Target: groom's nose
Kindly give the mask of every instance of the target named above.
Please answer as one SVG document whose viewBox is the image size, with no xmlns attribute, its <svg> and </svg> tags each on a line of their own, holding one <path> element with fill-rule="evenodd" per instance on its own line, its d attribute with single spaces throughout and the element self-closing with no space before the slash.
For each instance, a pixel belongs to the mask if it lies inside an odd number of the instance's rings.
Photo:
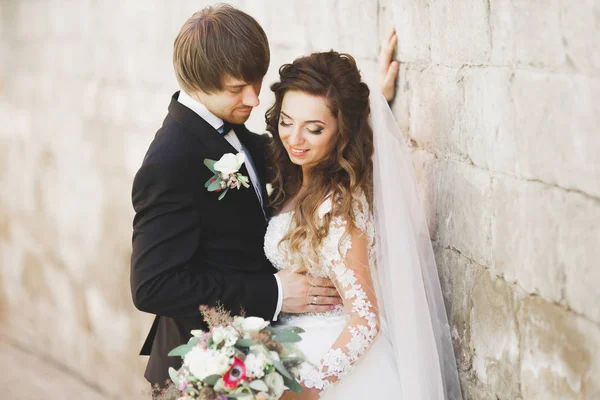
<svg viewBox="0 0 600 400">
<path fill-rule="evenodd" d="M 259 102 L 258 94 L 256 90 L 252 85 L 248 85 L 248 86 L 244 88 L 242 102 L 245 106 L 251 107 L 255 107 L 259 105 L 260 101 Z"/>
</svg>

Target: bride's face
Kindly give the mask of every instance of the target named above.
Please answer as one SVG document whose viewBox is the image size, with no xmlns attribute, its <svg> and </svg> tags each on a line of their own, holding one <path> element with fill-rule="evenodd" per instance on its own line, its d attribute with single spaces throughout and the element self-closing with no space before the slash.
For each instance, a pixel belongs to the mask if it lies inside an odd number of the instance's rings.
<svg viewBox="0 0 600 400">
<path fill-rule="evenodd" d="M 337 132 L 337 121 L 327 105 L 324 98 L 298 91 L 290 91 L 285 93 L 282 104 L 278 130 L 281 139 L 291 160 L 294 164 L 299 165 L 304 169 L 308 169 L 324 159 L 332 149 L 335 142 L 335 136 Z"/>
</svg>

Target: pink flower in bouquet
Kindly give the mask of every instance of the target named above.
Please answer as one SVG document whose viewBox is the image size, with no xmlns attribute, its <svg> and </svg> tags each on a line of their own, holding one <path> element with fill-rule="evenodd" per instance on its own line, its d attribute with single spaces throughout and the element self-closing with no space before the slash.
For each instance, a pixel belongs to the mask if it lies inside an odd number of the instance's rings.
<svg viewBox="0 0 600 400">
<path fill-rule="evenodd" d="M 232 365 L 230 369 L 226 373 L 223 377 L 223 382 L 225 387 L 229 389 L 233 389 L 237 387 L 242 381 L 246 379 L 246 368 L 244 363 L 240 358 L 235 357 Z"/>
</svg>

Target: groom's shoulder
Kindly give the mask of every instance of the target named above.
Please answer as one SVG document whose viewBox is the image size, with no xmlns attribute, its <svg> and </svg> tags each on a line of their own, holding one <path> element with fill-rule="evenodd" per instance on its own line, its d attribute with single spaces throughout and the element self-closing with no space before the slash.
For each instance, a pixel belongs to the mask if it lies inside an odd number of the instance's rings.
<svg viewBox="0 0 600 400">
<path fill-rule="evenodd" d="M 198 156 L 201 152 L 201 143 L 184 127 L 174 120 L 167 116 L 162 126 L 157 132 L 148 149 L 143 164 L 165 164 L 169 165 L 184 164 L 188 164 L 198 159 Z"/>
</svg>

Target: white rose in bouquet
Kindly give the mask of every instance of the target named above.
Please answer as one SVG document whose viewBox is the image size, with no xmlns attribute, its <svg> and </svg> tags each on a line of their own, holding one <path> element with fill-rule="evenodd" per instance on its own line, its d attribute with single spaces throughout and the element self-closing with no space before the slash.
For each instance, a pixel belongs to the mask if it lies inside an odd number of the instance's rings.
<svg viewBox="0 0 600 400">
<path fill-rule="evenodd" d="M 238 339 L 239 339 L 239 335 L 235 328 L 231 326 L 226 326 L 224 327 L 217 327 L 213 328 L 212 335 L 213 342 L 217 345 L 224 341 L 224 346 L 229 347 L 234 346 Z"/>
<path fill-rule="evenodd" d="M 241 329 L 245 332 L 258 332 L 268 326 L 269 322 L 259 317 L 245 317 L 241 323 Z"/>
<path fill-rule="evenodd" d="M 230 367 L 230 358 L 219 351 L 210 349 L 204 350 L 198 347 L 195 347 L 185 355 L 184 364 L 194 376 L 201 380 L 211 375 L 222 375 L 228 371 Z"/>
</svg>

